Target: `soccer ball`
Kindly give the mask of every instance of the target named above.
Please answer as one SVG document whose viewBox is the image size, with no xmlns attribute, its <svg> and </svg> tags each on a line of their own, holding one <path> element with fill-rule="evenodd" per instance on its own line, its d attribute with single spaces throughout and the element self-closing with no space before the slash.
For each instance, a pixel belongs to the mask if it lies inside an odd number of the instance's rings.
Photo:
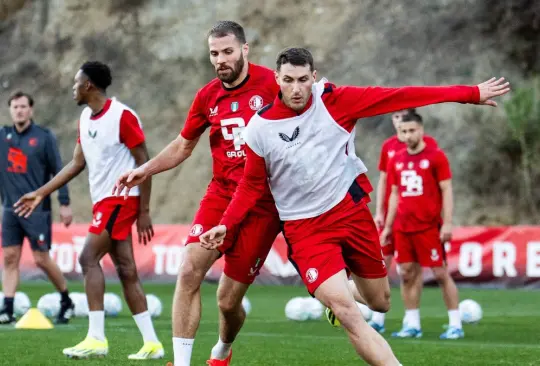
<svg viewBox="0 0 540 366">
<path fill-rule="evenodd" d="M 14 311 L 15 315 L 20 316 L 24 315 L 29 309 L 31 306 L 31 302 L 29 298 L 25 293 L 21 292 L 16 292 L 14 300 Z"/>
<path fill-rule="evenodd" d="M 286 305 L 285 310 L 285 314 L 288 319 L 296 321 L 305 321 L 309 319 L 310 315 L 309 311 L 305 305 L 306 303 L 304 297 L 295 297 L 290 299 Z"/>
<path fill-rule="evenodd" d="M 78 292 L 74 292 L 69 295 L 74 305 L 74 313 L 75 317 L 84 317 L 88 316 L 89 309 L 86 294 Z"/>
<path fill-rule="evenodd" d="M 242 300 L 242 306 L 247 315 L 248 314 L 251 312 L 252 306 L 250 301 L 245 295 Z"/>
<path fill-rule="evenodd" d="M 146 296 L 148 311 L 150 314 L 152 318 L 161 316 L 162 311 L 162 304 L 160 300 L 157 296 L 152 294 L 151 294 L 146 295 Z"/>
<path fill-rule="evenodd" d="M 372 310 L 367 306 L 361 303 L 357 302 L 357 305 L 362 313 L 363 316 L 366 321 L 369 321 L 371 318 L 373 314 Z"/>
<path fill-rule="evenodd" d="M 462 322 L 467 324 L 476 323 L 482 319 L 483 313 L 482 309 L 479 303 L 471 299 L 467 299 L 460 302 L 459 306 L 459 310 Z"/>
<path fill-rule="evenodd" d="M 48 317 L 56 317 L 60 310 L 60 293 L 50 293 L 45 295 L 44 295 L 38 300 L 37 307 L 40 312 L 44 315 Z"/>
<path fill-rule="evenodd" d="M 308 317 L 311 321 L 312 320 L 320 319 L 324 311 L 324 307 L 320 301 L 315 298 L 310 297 L 306 297 L 305 299 L 304 297 L 304 308 L 305 306 L 307 313 L 308 311 Z"/>
<path fill-rule="evenodd" d="M 122 303 L 121 298 L 117 295 L 113 293 L 105 293 L 104 298 L 104 307 L 105 315 L 108 317 L 116 317 L 122 310 Z"/>
</svg>

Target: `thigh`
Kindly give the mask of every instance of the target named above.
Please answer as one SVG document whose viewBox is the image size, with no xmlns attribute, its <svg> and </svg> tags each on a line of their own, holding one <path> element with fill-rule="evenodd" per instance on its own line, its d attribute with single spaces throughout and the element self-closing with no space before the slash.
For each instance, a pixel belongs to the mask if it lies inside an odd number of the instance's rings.
<svg viewBox="0 0 540 366">
<path fill-rule="evenodd" d="M 440 242 L 440 234 L 439 227 L 434 227 L 427 230 L 414 234 L 414 245 L 419 264 L 423 267 L 444 267 L 446 260 L 446 256 L 444 248 L 444 244 Z"/>
<path fill-rule="evenodd" d="M 265 261 L 277 236 L 281 230 L 281 224 L 278 216 L 272 213 L 263 213 L 257 214 L 253 213 L 248 215 L 241 225 L 232 245 L 225 253 L 224 257 L 225 261 L 224 273 L 233 280 L 246 284 L 250 284 L 254 281 Z"/>
<path fill-rule="evenodd" d="M 415 233 L 407 233 L 398 231 L 394 232 L 394 233 L 395 249 L 395 254 L 394 258 L 398 264 L 409 263 L 418 263 L 416 252 L 414 244 Z"/>
<path fill-rule="evenodd" d="M 83 249 L 80 255 L 81 264 L 97 264 L 105 255 L 111 251 L 113 243 L 106 231 L 102 231 L 101 234 L 97 235 L 92 233 L 88 233 L 85 242 Z"/>
<path fill-rule="evenodd" d="M 368 208 L 364 202 L 352 203 L 356 206 L 350 212 L 349 216 L 340 222 L 337 231 L 340 232 L 340 237 L 343 247 L 343 254 L 345 262 L 352 273 L 361 278 L 372 279 L 386 278 L 387 272 L 380 243 L 378 231 Z"/>
<path fill-rule="evenodd" d="M 133 266 L 135 267 L 134 250 L 133 252 L 132 235 L 129 233 L 128 237 L 123 240 L 112 240 L 111 246 L 109 252 L 111 259 L 117 268 L 125 268 Z"/>
<path fill-rule="evenodd" d="M 50 212 L 35 212 L 26 219 L 21 218 L 21 224 L 30 243 L 33 251 L 46 252 L 50 250 L 51 246 L 52 224 Z"/>
<path fill-rule="evenodd" d="M 9 210 L 4 210 L 2 218 L 1 236 L 2 238 L 2 247 L 18 246 L 22 246 L 24 238 L 24 231 L 20 223 L 20 219 L 13 211 Z"/>
<path fill-rule="evenodd" d="M 390 285 L 387 276 L 379 278 L 363 278 L 358 276 L 353 273 L 352 278 L 356 286 L 359 290 L 361 294 L 368 303 L 372 303 L 378 298 L 385 298 L 390 292 Z"/>
</svg>

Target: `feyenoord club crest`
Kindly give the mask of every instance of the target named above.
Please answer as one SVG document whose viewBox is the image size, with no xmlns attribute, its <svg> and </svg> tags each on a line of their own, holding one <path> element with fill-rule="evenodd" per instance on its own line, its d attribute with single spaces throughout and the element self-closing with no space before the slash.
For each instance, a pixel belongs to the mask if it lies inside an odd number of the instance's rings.
<svg viewBox="0 0 540 366">
<path fill-rule="evenodd" d="M 236 112 L 239 108 L 239 103 L 237 102 L 232 102 L 231 105 L 231 110 L 232 112 Z"/>
<path fill-rule="evenodd" d="M 263 98 L 258 95 L 256 95 L 252 97 L 249 102 L 249 105 L 252 110 L 258 111 L 263 105 Z"/>
</svg>

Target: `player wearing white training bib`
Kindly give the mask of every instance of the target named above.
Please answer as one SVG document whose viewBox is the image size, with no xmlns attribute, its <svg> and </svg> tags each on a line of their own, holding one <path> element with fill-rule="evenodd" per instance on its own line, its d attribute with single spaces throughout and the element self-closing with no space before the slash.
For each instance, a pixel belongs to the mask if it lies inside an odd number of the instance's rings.
<svg viewBox="0 0 540 366">
<path fill-rule="evenodd" d="M 155 333 L 150 315 L 147 309 L 146 298 L 139 280 L 133 254 L 131 228 L 136 221 L 140 242 L 148 243 L 154 234 L 149 213 L 151 181 L 147 181 L 139 188 L 131 190 L 127 200 L 112 195 L 116 177 L 124 171 L 143 164 L 149 159 L 141 122 L 134 111 L 114 98 L 107 98 L 106 91 L 112 80 L 108 66 L 99 62 L 86 62 L 77 73 L 73 85 L 74 98 L 79 105 L 88 105 L 81 113 L 79 124 L 79 135 L 72 160 L 50 182 L 31 193 L 25 195 L 16 203 L 18 215 L 29 216 L 42 199 L 70 181 L 88 167 L 90 191 L 93 204 L 93 217 L 82 253 L 79 259 L 83 272 L 89 309 L 89 327 L 87 337 L 78 344 L 63 350 L 64 355 L 73 358 L 85 358 L 108 355 L 108 342 L 105 336 L 104 323 L 104 298 L 105 282 L 100 260 L 108 253 L 115 265 L 124 290 L 125 298 L 143 338 L 144 345 L 138 352 L 127 357 L 135 360 L 163 358 L 164 350 Z"/>
</svg>

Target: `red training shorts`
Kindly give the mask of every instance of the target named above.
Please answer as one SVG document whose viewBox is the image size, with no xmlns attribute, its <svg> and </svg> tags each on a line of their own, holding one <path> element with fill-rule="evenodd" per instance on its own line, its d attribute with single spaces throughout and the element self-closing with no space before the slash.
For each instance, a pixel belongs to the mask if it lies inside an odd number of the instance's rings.
<svg viewBox="0 0 540 366">
<path fill-rule="evenodd" d="M 326 280 L 345 268 L 356 275 L 363 278 L 384 278 L 387 274 L 382 254 L 378 233 L 372 216 L 366 204 L 366 195 L 355 181 L 346 196 L 340 203 L 330 210 L 314 218 L 285 221 L 283 233 L 289 247 L 289 258 L 296 268 L 303 280 L 310 294 L 314 294 L 315 290 Z"/>
<path fill-rule="evenodd" d="M 446 261 L 446 255 L 444 247 L 440 240 L 440 234 L 439 227 L 437 226 L 423 231 L 409 233 L 397 231 L 394 233 L 395 245 L 395 258 L 397 263 L 418 263 L 423 267 L 440 267 L 444 265 Z"/>
<path fill-rule="evenodd" d="M 253 283 L 269 252 L 277 236 L 281 230 L 279 216 L 273 203 L 267 207 L 263 205 L 256 206 L 247 216 L 236 231 L 228 232 L 223 244 L 218 249 L 224 256 L 224 274 L 234 280 L 246 284 Z M 186 244 L 199 243 L 199 235 L 218 225 L 232 198 L 211 191 L 207 191 L 194 218 Z"/>
<path fill-rule="evenodd" d="M 131 233 L 132 227 L 138 216 L 140 200 L 139 197 L 131 196 L 126 199 L 123 197 L 108 197 L 97 203 L 93 206 L 93 217 L 89 232 L 97 235 L 101 234 L 103 230 L 107 230 L 111 238 L 115 240 L 125 240 Z"/>
</svg>

